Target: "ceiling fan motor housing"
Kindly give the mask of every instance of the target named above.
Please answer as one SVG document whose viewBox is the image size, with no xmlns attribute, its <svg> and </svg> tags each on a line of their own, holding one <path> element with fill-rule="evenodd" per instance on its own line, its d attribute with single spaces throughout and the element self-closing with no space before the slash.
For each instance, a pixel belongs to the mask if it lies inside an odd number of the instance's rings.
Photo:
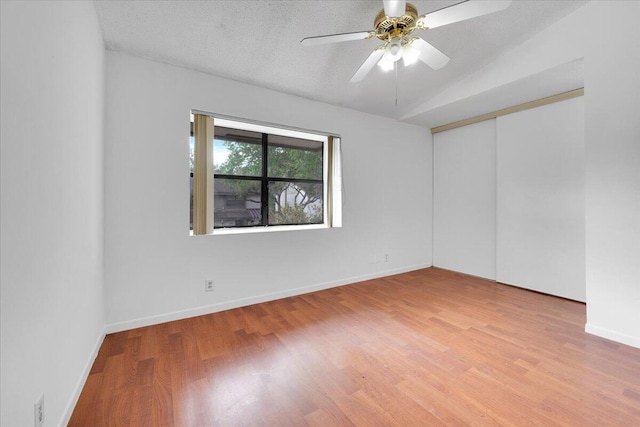
<svg viewBox="0 0 640 427">
<path fill-rule="evenodd" d="M 374 21 L 374 25 L 376 36 L 380 39 L 386 41 L 395 37 L 406 37 L 415 29 L 418 16 L 417 8 L 413 5 L 409 3 L 406 3 L 405 15 L 398 17 L 387 17 L 383 8 L 379 13 L 378 13 Z"/>
</svg>

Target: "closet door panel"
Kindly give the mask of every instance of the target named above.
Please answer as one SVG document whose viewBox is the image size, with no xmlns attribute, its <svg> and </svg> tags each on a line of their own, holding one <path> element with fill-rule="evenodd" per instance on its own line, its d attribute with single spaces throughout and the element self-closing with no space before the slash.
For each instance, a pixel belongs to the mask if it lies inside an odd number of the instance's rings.
<svg viewBox="0 0 640 427">
<path fill-rule="evenodd" d="M 491 279 L 496 277 L 495 241 L 496 235 L 496 151 L 495 119 L 493 119 L 439 133 L 434 135 L 434 229 L 433 246 L 434 266 Z"/>
<path fill-rule="evenodd" d="M 584 99 L 580 97 L 496 118 L 497 150 L 497 281 L 580 301 L 585 301 L 585 287 L 584 130 Z"/>
</svg>

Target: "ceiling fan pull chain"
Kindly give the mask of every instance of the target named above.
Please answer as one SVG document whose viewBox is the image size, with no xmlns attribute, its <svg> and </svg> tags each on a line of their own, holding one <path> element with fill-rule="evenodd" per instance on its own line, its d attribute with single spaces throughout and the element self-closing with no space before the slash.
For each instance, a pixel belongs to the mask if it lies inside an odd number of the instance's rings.
<svg viewBox="0 0 640 427">
<path fill-rule="evenodd" d="M 395 72 L 395 107 L 397 107 L 398 103 L 398 63 L 397 60 L 394 64 Z"/>
</svg>

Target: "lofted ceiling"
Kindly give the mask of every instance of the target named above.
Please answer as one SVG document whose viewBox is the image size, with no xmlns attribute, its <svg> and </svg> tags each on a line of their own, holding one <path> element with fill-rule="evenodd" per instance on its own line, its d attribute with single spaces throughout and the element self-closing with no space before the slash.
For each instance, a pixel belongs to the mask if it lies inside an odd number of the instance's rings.
<svg viewBox="0 0 640 427">
<path fill-rule="evenodd" d="M 507 10 L 427 31 L 417 31 L 418 35 L 452 58 L 446 67 L 436 71 L 419 62 L 409 67 L 398 66 L 397 79 L 394 72 L 384 72 L 377 67 L 360 83 L 349 83 L 350 78 L 361 64 L 380 43 L 377 38 L 316 46 L 302 46 L 299 41 L 304 37 L 347 32 L 372 30 L 374 17 L 383 5 L 381 0 L 356 1 L 352 0 L 318 0 L 148 1 L 95 0 L 96 10 L 107 48 L 244 82 L 339 106 L 427 126 L 435 124 L 418 116 L 407 119 L 408 114 L 446 88 L 479 69 L 583 5 L 584 1 L 514 0 Z M 460 0 L 408 1 L 417 7 L 420 15 L 455 4 Z"/>
</svg>

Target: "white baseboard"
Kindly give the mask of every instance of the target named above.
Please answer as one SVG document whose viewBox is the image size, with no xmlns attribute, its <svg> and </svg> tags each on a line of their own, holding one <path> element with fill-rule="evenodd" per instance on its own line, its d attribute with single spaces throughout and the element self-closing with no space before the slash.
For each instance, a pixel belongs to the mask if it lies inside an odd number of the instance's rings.
<svg viewBox="0 0 640 427">
<path fill-rule="evenodd" d="M 640 337 L 637 337 L 621 333 L 597 326 L 587 323 L 585 326 L 585 332 L 594 335 L 637 348 L 640 348 Z"/>
<path fill-rule="evenodd" d="M 73 393 L 66 406 L 63 412 L 62 418 L 58 424 L 59 427 L 67 426 L 69 422 L 78 400 L 92 368 L 97 355 L 106 335 L 106 327 L 101 333 L 98 338 L 91 354 L 85 365 L 82 374 L 75 387 Z"/>
<path fill-rule="evenodd" d="M 188 318 L 222 311 L 226 310 L 303 294 L 358 282 L 431 267 L 431 265 L 423 264 L 389 270 L 327 282 L 271 293 L 198 307 L 157 315 L 120 322 L 113 323 L 106 326 L 106 333 L 112 333 Z"/>
</svg>

